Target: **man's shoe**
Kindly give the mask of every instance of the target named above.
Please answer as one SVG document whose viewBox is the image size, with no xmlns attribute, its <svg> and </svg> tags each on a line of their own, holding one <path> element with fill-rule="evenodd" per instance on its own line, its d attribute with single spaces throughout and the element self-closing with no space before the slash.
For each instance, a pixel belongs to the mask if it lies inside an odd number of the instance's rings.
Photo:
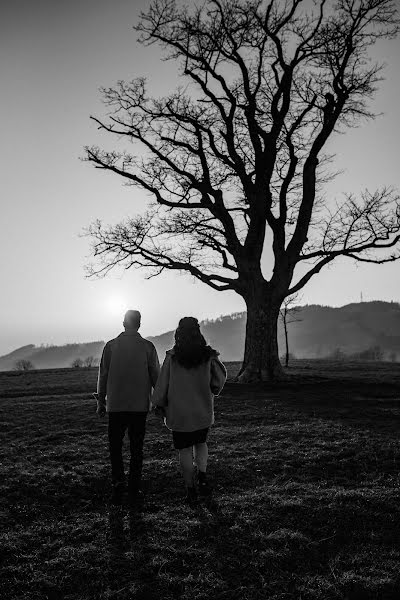
<svg viewBox="0 0 400 600">
<path fill-rule="evenodd" d="M 139 488 L 129 488 L 128 491 L 128 498 L 129 504 L 131 508 L 142 508 L 144 503 L 144 495 L 143 491 Z"/>
<path fill-rule="evenodd" d="M 125 486 L 124 482 L 117 482 L 112 485 L 112 490 L 110 499 L 110 503 L 115 506 L 119 506 L 122 505 L 123 501 Z"/>
<path fill-rule="evenodd" d="M 212 493 L 212 489 L 209 483 L 205 472 L 199 471 L 198 470 L 197 477 L 198 493 L 201 498 L 208 498 L 210 497 Z"/>
<path fill-rule="evenodd" d="M 186 489 L 186 493 L 185 502 L 188 506 L 193 507 L 194 507 L 198 504 L 198 500 L 197 491 L 195 487 L 189 487 L 189 485 Z"/>
</svg>

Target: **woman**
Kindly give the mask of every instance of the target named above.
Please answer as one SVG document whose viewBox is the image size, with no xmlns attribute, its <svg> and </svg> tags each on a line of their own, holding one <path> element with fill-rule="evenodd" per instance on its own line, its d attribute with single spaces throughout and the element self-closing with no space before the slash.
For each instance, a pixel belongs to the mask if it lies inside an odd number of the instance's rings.
<svg viewBox="0 0 400 600">
<path fill-rule="evenodd" d="M 210 489 L 206 475 L 208 455 L 207 436 L 209 428 L 214 422 L 214 396 L 219 394 L 226 380 L 226 369 L 218 357 L 218 353 L 206 344 L 197 320 L 192 317 L 184 317 L 179 321 L 179 325 L 175 333 L 175 346 L 167 352 L 153 395 L 152 402 L 154 406 L 164 409 L 166 425 L 172 432 L 174 446 L 179 452 L 179 460 L 187 492 L 185 501 L 192 506 L 197 500 L 196 482 L 200 497 L 210 495 Z M 196 481 L 193 465 L 193 458 L 196 469 Z"/>
</svg>

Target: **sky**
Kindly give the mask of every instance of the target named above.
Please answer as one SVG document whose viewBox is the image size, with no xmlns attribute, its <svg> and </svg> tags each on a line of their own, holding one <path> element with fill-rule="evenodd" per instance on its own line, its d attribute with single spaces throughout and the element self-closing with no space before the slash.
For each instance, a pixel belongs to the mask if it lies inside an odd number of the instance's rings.
<svg viewBox="0 0 400 600">
<path fill-rule="evenodd" d="M 176 82 L 174 66 L 160 61 L 159 49 L 139 46 L 133 26 L 137 21 L 139 12 L 150 4 L 143 0 L 36 0 L 14 0 L 3 7 L 0 23 L 0 109 L 1 132 L 0 155 L 0 203 L 2 222 L 0 241 L 0 355 L 26 344 L 57 344 L 110 339 L 120 332 L 124 310 L 137 307 L 142 313 L 142 335 L 155 335 L 174 328 L 181 316 L 192 315 L 200 319 L 216 317 L 245 309 L 243 300 L 233 292 L 216 292 L 185 275 L 170 272 L 146 281 L 143 271 L 113 272 L 104 279 L 89 280 L 85 276 L 84 266 L 90 261 L 90 242 L 81 233 L 97 217 L 106 223 L 115 223 L 141 209 L 147 198 L 136 189 L 125 187 L 117 177 L 99 170 L 80 160 L 85 145 L 99 144 L 108 149 L 116 148 L 115 140 L 101 137 L 89 115 L 104 115 L 99 92 L 99 86 L 112 86 L 117 80 L 146 75 L 154 91 L 167 92 Z M 330 194 L 376 188 L 386 184 L 400 188 L 399 152 L 400 40 L 377 48 L 377 58 L 389 64 L 373 106 L 382 116 L 335 139 L 332 146 L 337 153 L 336 166 L 344 171 L 331 188 Z M 301 295 L 301 303 L 341 306 L 353 302 L 377 299 L 400 302 L 399 264 L 363 265 L 341 260 L 311 280 Z"/>
</svg>

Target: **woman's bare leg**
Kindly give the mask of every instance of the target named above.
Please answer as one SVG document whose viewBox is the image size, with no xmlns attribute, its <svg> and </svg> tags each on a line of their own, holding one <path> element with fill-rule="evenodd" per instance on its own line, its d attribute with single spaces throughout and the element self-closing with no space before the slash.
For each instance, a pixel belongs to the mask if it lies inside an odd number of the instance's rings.
<svg viewBox="0 0 400 600">
<path fill-rule="evenodd" d="M 194 445 L 194 461 L 196 466 L 199 471 L 205 473 L 207 469 L 208 453 L 208 447 L 206 442 L 205 442 Z"/>
<path fill-rule="evenodd" d="M 182 473 L 186 486 L 191 487 L 193 486 L 193 451 L 192 446 L 188 448 L 184 448 L 179 450 L 179 460 Z"/>
</svg>

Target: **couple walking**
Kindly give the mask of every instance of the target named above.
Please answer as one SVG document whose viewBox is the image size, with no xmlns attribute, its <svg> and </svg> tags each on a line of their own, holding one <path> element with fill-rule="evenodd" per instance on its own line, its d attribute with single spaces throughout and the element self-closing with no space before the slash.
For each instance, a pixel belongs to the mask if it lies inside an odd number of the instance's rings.
<svg viewBox="0 0 400 600">
<path fill-rule="evenodd" d="M 220 394 L 226 379 L 226 369 L 218 358 L 218 353 L 206 344 L 197 320 L 192 317 L 182 318 L 175 333 L 175 343 L 173 348 L 167 352 L 161 371 L 156 350 L 153 344 L 138 333 L 141 322 L 140 311 L 128 310 L 123 318 L 124 332 L 105 345 L 100 363 L 97 390 L 97 412 L 100 417 L 108 413 L 108 430 L 112 483 L 111 503 L 121 505 L 125 488 L 125 477 L 122 453 L 123 438 L 127 429 L 130 443 L 130 463 L 128 483 L 129 500 L 134 503 L 142 497 L 141 482 L 145 429 L 148 412 L 153 407 L 156 413 L 163 416 L 166 426 L 171 430 L 174 447 L 178 450 L 181 469 L 186 488 L 186 502 L 191 505 L 196 504 L 198 495 L 207 496 L 211 492 L 206 475 L 208 455 L 207 436 L 209 428 L 214 422 L 214 396 Z"/>
</svg>

